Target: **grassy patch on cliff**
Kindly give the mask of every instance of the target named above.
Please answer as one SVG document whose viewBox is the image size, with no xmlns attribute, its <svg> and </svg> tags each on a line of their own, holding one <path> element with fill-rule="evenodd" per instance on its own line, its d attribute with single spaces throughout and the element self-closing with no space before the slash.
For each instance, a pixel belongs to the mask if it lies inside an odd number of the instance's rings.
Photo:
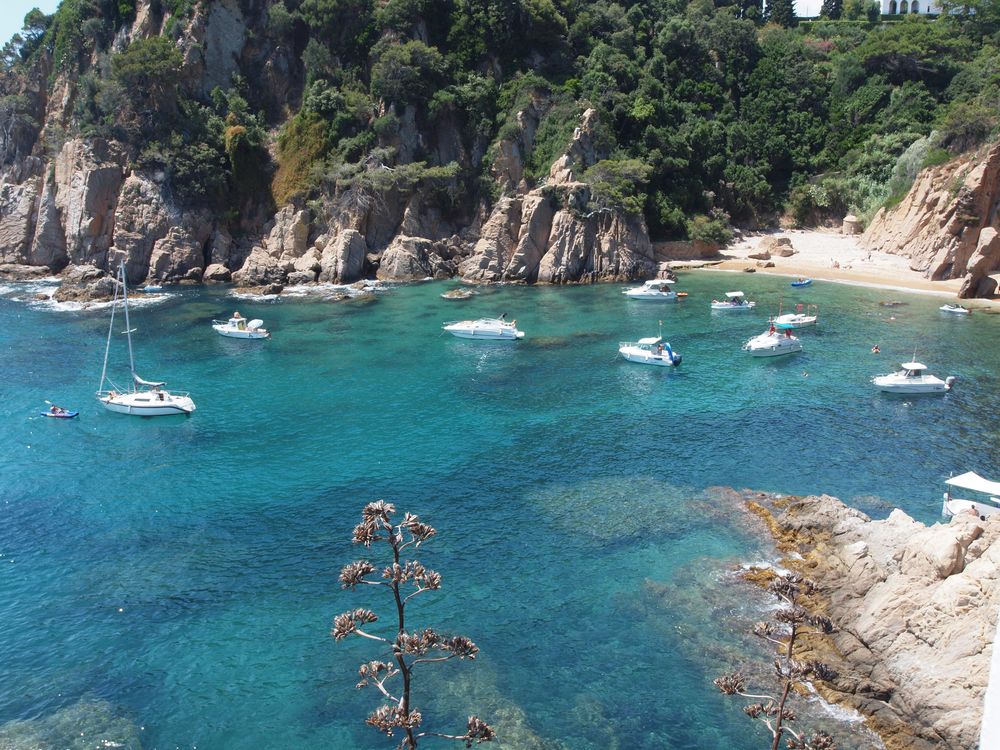
<svg viewBox="0 0 1000 750">
<path fill-rule="evenodd" d="M 281 206 L 287 204 L 295 197 L 304 194 L 316 184 L 317 178 L 314 168 L 321 163 L 329 148 L 327 141 L 327 125 L 317 115 L 308 115 L 294 118 L 283 129 L 277 140 L 277 160 L 278 166 L 271 185 L 271 191 L 276 205 Z"/>
</svg>

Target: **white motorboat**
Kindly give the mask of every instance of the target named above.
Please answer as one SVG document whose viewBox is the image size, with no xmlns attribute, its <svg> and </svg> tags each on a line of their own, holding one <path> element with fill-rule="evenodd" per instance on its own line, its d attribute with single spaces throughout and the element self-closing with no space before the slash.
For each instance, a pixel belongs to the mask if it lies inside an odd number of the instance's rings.
<svg viewBox="0 0 1000 750">
<path fill-rule="evenodd" d="M 772 323 L 767 331 L 745 342 L 742 349 L 755 357 L 770 357 L 784 355 L 802 351 L 803 347 L 800 340 L 791 334 L 790 328 L 779 332 Z"/>
<path fill-rule="evenodd" d="M 971 313 L 970 309 L 958 304 L 945 304 L 938 309 L 943 312 L 961 315 L 968 315 Z"/>
<path fill-rule="evenodd" d="M 498 318 L 483 318 L 476 320 L 455 321 L 444 324 L 442 329 L 457 337 L 481 340 L 517 340 L 524 337 L 524 333 L 516 328 L 516 320 L 508 322 L 502 316 Z"/>
<path fill-rule="evenodd" d="M 943 394 L 951 389 L 956 379 L 955 377 L 949 377 L 944 380 L 926 373 L 927 367 L 919 362 L 906 362 L 901 365 L 902 369 L 894 373 L 873 378 L 874 385 L 884 392 L 911 394 Z"/>
<path fill-rule="evenodd" d="M 620 342 L 619 347 L 619 352 L 626 361 L 658 366 L 677 366 L 681 364 L 682 358 L 680 354 L 671 349 L 669 342 L 665 342 L 661 336 L 642 338 L 635 342 Z"/>
<path fill-rule="evenodd" d="M 226 321 L 213 320 L 212 328 L 222 336 L 244 339 L 259 339 L 268 338 L 272 335 L 263 327 L 263 321 L 259 319 L 247 320 L 237 311 Z"/>
<path fill-rule="evenodd" d="M 981 520 L 986 520 L 987 517 L 1000 513 L 1000 482 L 990 481 L 971 471 L 948 479 L 945 483 L 949 486 L 944 495 L 942 513 L 946 516 L 953 516 L 967 514 L 976 516 Z M 983 497 L 979 499 L 958 498 L 952 495 L 952 487 L 977 493 Z"/>
<path fill-rule="evenodd" d="M 111 311 L 111 316 L 101 379 L 96 397 L 109 411 L 138 416 L 157 416 L 189 414 L 197 408 L 187 392 L 170 392 L 163 387 L 167 383 L 160 381 L 150 381 L 142 379 L 135 370 L 131 333 L 135 330 L 130 327 L 125 265 L 123 260 L 119 267 Z M 120 298 L 123 307 L 128 348 L 131 381 L 128 387 L 117 387 L 107 375 L 108 363 L 116 309 Z M 105 389 L 105 381 L 110 388 Z"/>
<path fill-rule="evenodd" d="M 641 286 L 625 289 L 621 292 L 630 299 L 647 300 L 674 301 L 678 300 L 678 295 L 670 287 L 675 281 L 667 279 L 655 279 L 645 281 Z"/>
<path fill-rule="evenodd" d="M 797 305 L 795 313 L 780 314 L 773 319 L 774 326 L 780 329 L 795 329 L 815 325 L 818 319 L 818 309 L 815 305 L 811 305 L 803 311 L 804 309 L 802 305 Z"/>
<path fill-rule="evenodd" d="M 716 310 L 729 310 L 733 311 L 740 310 L 749 310 L 754 308 L 756 303 L 747 299 L 742 291 L 726 292 L 726 300 L 712 300 L 711 305 L 711 309 Z"/>
</svg>

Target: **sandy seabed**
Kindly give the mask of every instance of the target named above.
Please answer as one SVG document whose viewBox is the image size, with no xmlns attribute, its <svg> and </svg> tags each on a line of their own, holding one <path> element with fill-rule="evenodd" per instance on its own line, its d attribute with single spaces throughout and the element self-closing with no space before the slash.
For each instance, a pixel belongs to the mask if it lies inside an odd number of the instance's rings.
<svg viewBox="0 0 1000 750">
<path fill-rule="evenodd" d="M 842 234 L 836 231 L 812 230 L 786 230 L 777 232 L 747 235 L 721 251 L 722 262 L 702 265 L 698 263 L 683 263 L 671 264 L 677 267 L 688 265 L 719 271 L 742 272 L 749 267 L 760 273 L 805 278 L 888 289 L 916 291 L 955 298 L 963 280 L 930 281 L 920 272 L 910 269 L 908 258 L 877 251 L 869 251 L 861 247 L 860 236 Z M 795 254 L 788 257 L 771 256 L 774 267 L 764 268 L 756 266 L 760 261 L 747 257 L 757 252 L 763 239 L 769 237 L 790 239 Z M 999 306 L 1000 300 L 976 300 L 963 302 L 969 306 Z"/>
</svg>

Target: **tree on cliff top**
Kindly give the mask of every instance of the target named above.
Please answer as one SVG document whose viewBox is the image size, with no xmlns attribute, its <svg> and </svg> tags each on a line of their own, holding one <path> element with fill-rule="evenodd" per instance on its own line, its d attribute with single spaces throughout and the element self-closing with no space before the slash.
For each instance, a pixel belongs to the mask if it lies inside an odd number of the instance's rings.
<svg viewBox="0 0 1000 750">
<path fill-rule="evenodd" d="M 774 23 L 786 28 L 790 28 L 797 25 L 797 18 L 792 0 L 770 0 L 767 2 L 766 15 L 767 21 Z"/>
<path fill-rule="evenodd" d="M 382 695 L 383 703 L 367 717 L 367 723 L 391 737 L 398 731 L 404 735 L 398 747 L 402 750 L 416 750 L 419 740 L 427 736 L 458 740 L 467 747 L 495 739 L 494 729 L 474 715 L 469 717 L 464 735 L 448 735 L 421 729 L 422 715 L 411 703 L 412 678 L 417 665 L 459 659 L 474 659 L 479 650 L 472 641 L 463 636 L 446 637 L 429 628 L 407 632 L 405 617 L 406 605 L 419 594 L 439 589 L 441 584 L 440 574 L 423 566 L 418 560 L 402 559 L 402 553 L 409 548 L 415 549 L 435 535 L 437 530 L 407 512 L 400 523 L 393 523 L 394 506 L 381 500 L 367 504 L 362 513 L 362 522 L 354 528 L 353 542 L 370 549 L 373 543 L 384 541 L 391 552 L 392 562 L 381 570 L 381 580 L 368 580 L 369 576 L 376 572 L 376 566 L 366 559 L 345 565 L 339 577 L 342 587 L 353 590 L 360 585 L 383 587 L 391 592 L 396 608 L 397 624 L 395 637 L 382 637 L 361 628 L 378 621 L 376 613 L 366 609 L 355 609 L 336 616 L 331 634 L 338 641 L 354 634 L 391 647 L 391 661 L 372 660 L 360 666 L 358 687 L 375 686 Z M 398 675 L 403 683 L 396 689 L 386 684 Z"/>
<path fill-rule="evenodd" d="M 831 633 L 833 626 L 828 618 L 809 614 L 797 601 L 800 595 L 812 593 L 815 589 L 813 582 L 798 575 L 789 574 L 772 579 L 768 589 L 786 606 L 775 613 L 775 622 L 757 622 L 753 633 L 777 647 L 781 656 L 773 662 L 781 697 L 746 692 L 746 679 L 740 672 L 734 672 L 715 679 L 714 683 L 725 695 L 737 695 L 757 701 L 743 708 L 747 716 L 765 725 L 772 736 L 771 750 L 778 750 L 783 736 L 788 735 L 785 744 L 789 750 L 837 750 L 832 736 L 822 732 L 815 732 L 810 735 L 798 732 L 784 723 L 796 720 L 796 715 L 786 704 L 792 688 L 809 679 L 832 680 L 836 675 L 828 666 L 819 662 L 797 663 L 794 658 L 794 646 L 798 636 L 808 632 Z"/>
</svg>

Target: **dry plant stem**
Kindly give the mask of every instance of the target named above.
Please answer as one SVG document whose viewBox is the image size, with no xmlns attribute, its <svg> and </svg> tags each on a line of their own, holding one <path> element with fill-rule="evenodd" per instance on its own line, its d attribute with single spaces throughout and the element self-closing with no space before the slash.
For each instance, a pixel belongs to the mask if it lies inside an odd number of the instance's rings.
<svg viewBox="0 0 1000 750">
<path fill-rule="evenodd" d="M 375 542 L 384 540 L 392 550 L 392 563 L 381 569 L 381 580 L 368 580 L 367 576 L 377 573 L 375 565 L 367 560 L 359 560 L 344 566 L 339 574 L 342 588 L 353 589 L 362 584 L 386 587 L 392 591 L 397 617 L 397 631 L 393 640 L 367 632 L 361 626 L 376 622 L 378 617 L 372 610 L 354 609 L 335 617 L 332 633 L 337 642 L 353 634 L 387 645 L 392 649 L 392 661 L 373 660 L 360 665 L 358 688 L 374 685 L 386 701 L 368 716 L 367 723 L 390 737 L 402 729 L 398 750 L 416 750 L 420 738 L 432 736 L 464 742 L 466 747 L 495 739 L 495 731 L 476 716 L 469 716 L 465 735 L 444 734 L 423 729 L 421 712 L 412 705 L 411 696 L 413 670 L 416 664 L 440 662 L 455 658 L 474 659 L 479 650 L 472 641 L 463 636 L 444 637 L 428 627 L 408 634 L 406 627 L 406 604 L 416 595 L 441 588 L 441 575 L 413 559 L 403 559 L 403 551 L 410 547 L 416 548 L 436 534 L 435 529 L 407 513 L 401 523 L 393 524 L 391 518 L 396 508 L 383 500 L 367 504 L 362 515 L 362 522 L 354 529 L 354 542 L 370 549 Z M 402 687 L 397 697 L 385 684 L 396 675 L 401 678 Z M 430 656 L 430 652 L 445 652 L 438 656 Z M 407 594 L 405 589 L 411 585 L 414 590 Z"/>
</svg>

